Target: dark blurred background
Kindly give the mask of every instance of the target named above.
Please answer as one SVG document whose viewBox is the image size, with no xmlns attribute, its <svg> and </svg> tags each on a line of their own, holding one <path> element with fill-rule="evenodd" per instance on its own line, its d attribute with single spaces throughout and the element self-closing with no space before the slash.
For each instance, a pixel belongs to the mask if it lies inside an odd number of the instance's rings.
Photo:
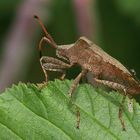
<svg viewBox="0 0 140 140">
<path fill-rule="evenodd" d="M 0 91 L 3 91 L 6 87 L 10 87 L 14 83 L 18 83 L 19 81 L 26 82 L 38 83 L 44 81 L 44 76 L 39 63 L 39 56 L 37 48 L 40 39 L 44 35 L 38 23 L 33 19 L 33 15 L 36 14 L 42 19 L 48 31 L 53 37 L 55 41 L 59 44 L 67 44 L 75 42 L 80 36 L 85 36 L 97 44 L 101 47 L 107 52 L 124 64 L 128 69 L 135 69 L 138 78 L 140 78 L 140 34 L 140 1 L 132 0 L 108 0 L 104 1 L 100 0 L 36 0 L 27 0 L 23 1 L 19 0 L 1 0 L 0 3 L 0 59 Z M 55 51 L 51 48 L 44 44 L 44 55 L 54 55 Z M 69 72 L 70 77 L 76 72 L 74 71 Z M 56 76 L 52 74 L 50 79 Z"/>
</svg>

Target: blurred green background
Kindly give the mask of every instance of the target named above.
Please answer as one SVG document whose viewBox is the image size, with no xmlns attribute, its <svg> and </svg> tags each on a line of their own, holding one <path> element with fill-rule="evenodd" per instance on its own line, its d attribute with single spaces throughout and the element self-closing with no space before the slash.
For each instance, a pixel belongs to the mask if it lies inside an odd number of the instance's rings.
<svg viewBox="0 0 140 140">
<path fill-rule="evenodd" d="M 18 0 L 7 1 L 9 0 L 0 0 L 0 43 L 1 47 L 0 52 L 0 90 L 3 91 L 6 87 L 10 87 L 14 83 L 18 83 L 19 81 L 26 82 L 38 83 L 44 81 L 44 76 L 39 63 L 39 57 L 37 47 L 40 39 L 44 35 L 38 23 L 33 19 L 33 15 L 36 14 L 42 19 L 49 32 L 53 37 L 55 41 L 59 44 L 67 44 L 75 42 L 80 36 L 85 36 L 87 37 L 101 47 L 107 52 L 111 55 L 117 59 L 129 69 L 135 69 L 137 75 L 140 79 L 140 53 L 140 1 L 132 0 L 108 0 L 104 1 L 98 0 L 33 0 L 24 1 Z M 54 55 L 55 51 L 51 48 L 44 44 L 44 55 Z M 76 72 L 70 71 L 69 73 L 70 77 Z M 51 79 L 56 76 L 52 74 Z"/>
</svg>

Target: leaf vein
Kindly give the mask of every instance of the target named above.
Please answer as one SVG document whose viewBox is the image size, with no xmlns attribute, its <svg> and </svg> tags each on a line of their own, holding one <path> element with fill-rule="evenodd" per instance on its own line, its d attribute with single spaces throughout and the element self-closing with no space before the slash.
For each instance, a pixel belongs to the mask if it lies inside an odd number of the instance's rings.
<svg viewBox="0 0 140 140">
<path fill-rule="evenodd" d="M 86 114 L 88 115 L 86 116 L 88 116 L 93 120 L 101 127 L 106 131 L 108 132 L 118 140 L 120 139 L 114 134 L 113 135 L 113 131 L 112 133 L 111 131 L 106 128 L 108 127 L 106 127 L 102 124 L 94 117 L 92 116 L 79 106 L 78 104 L 74 103 L 76 106 Z M 60 93 L 63 94 L 68 100 L 69 97 L 64 94 L 63 93 L 55 84 L 54 85 L 58 90 L 58 91 L 62 92 Z"/>
<path fill-rule="evenodd" d="M 16 100 L 20 103 L 27 109 L 36 115 L 40 118 L 41 118 L 46 121 L 50 123 L 57 128 L 62 131 L 65 135 L 69 137 L 69 139 L 72 139 L 66 132 L 55 124 L 49 120 L 42 116 L 41 116 L 33 111 L 22 102 L 15 97 L 15 96 L 11 94 Z"/>
<path fill-rule="evenodd" d="M 14 134 L 22 140 L 25 140 L 20 136 L 13 130 L 5 124 L 1 122 L 0 123 L 0 124 L 4 126 Z"/>
</svg>

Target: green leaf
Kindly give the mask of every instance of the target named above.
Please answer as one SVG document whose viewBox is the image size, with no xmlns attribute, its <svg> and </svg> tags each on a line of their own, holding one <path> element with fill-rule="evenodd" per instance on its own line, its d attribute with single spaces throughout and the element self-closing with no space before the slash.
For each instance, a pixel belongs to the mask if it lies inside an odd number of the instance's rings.
<svg viewBox="0 0 140 140">
<path fill-rule="evenodd" d="M 102 140 L 100 139 L 109 140 L 118 140 L 129 139 L 140 140 L 140 108 L 134 99 L 134 109 L 132 114 L 128 110 L 128 98 L 124 105 L 123 118 L 125 122 L 126 127 L 126 131 L 122 131 L 122 127 L 118 118 L 119 106 L 123 96 L 118 93 L 113 91 L 108 93 L 100 89 L 94 88 L 87 84 L 81 84 L 76 90 L 73 98 L 71 100 L 68 96 L 68 90 L 72 82 L 67 80 L 63 81 L 56 80 L 53 82 L 49 82 L 48 86 L 40 89 L 36 86 L 32 84 L 24 84 L 20 83 L 18 86 L 14 86 L 10 89 L 7 89 L 0 97 L 0 140 L 59 140 Z M 80 129 L 76 129 L 76 110 L 79 109 L 80 113 Z"/>
</svg>

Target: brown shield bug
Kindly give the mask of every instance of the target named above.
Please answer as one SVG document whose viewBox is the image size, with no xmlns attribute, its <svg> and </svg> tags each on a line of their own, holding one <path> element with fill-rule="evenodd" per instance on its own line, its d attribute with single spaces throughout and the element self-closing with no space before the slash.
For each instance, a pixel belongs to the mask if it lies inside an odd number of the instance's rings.
<svg viewBox="0 0 140 140">
<path fill-rule="evenodd" d="M 46 36 L 42 38 L 39 44 L 39 47 L 40 55 L 43 41 L 45 41 L 51 45 L 52 47 L 56 49 L 56 53 L 57 57 L 67 61 L 67 63 L 53 57 L 41 56 L 40 60 L 41 66 L 45 75 L 46 81 L 47 82 L 48 81 L 47 72 L 48 71 L 57 71 L 62 73 L 61 79 L 64 79 L 65 75 L 65 70 L 73 66 L 74 65 L 80 65 L 82 69 L 78 76 L 74 79 L 72 84 L 68 92 L 71 97 L 73 93 L 79 82 L 82 77 L 86 76 L 87 72 L 89 72 L 93 73 L 93 81 L 99 84 L 107 86 L 113 89 L 118 91 L 123 94 L 123 98 L 119 108 L 119 117 L 123 130 L 125 130 L 125 126 L 124 122 L 122 118 L 122 110 L 123 104 L 126 96 L 127 94 L 130 99 L 134 96 L 140 93 L 140 84 L 139 82 L 130 71 L 125 68 L 120 62 L 105 52 L 99 47 L 85 37 L 80 37 L 75 43 L 67 45 L 57 45 L 49 33 L 48 33 L 39 17 L 37 16 L 33 16 L 37 19 L 41 26 Z M 79 119 L 80 116 L 79 112 L 76 114 L 79 114 L 77 127 L 79 127 L 80 117 Z"/>
</svg>

